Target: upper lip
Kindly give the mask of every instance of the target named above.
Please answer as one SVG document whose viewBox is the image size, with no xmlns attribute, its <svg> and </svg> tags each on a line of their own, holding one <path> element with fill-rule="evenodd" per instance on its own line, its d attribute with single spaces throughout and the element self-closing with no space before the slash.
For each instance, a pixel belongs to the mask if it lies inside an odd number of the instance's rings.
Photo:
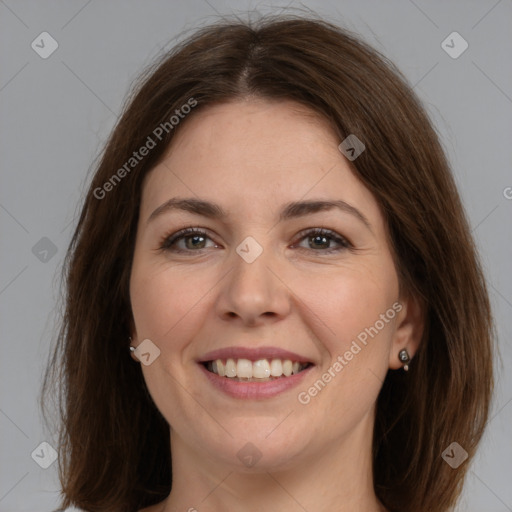
<svg viewBox="0 0 512 512">
<path fill-rule="evenodd" d="M 293 352 L 276 347 L 249 347 L 236 346 L 232 347 L 217 349 L 209 352 L 198 359 L 197 362 L 202 363 L 219 359 L 223 360 L 228 359 L 247 359 L 254 362 L 255 361 L 263 359 L 277 359 L 286 360 L 288 359 L 294 362 L 305 363 L 311 363 L 312 361 L 308 358 Z"/>
</svg>

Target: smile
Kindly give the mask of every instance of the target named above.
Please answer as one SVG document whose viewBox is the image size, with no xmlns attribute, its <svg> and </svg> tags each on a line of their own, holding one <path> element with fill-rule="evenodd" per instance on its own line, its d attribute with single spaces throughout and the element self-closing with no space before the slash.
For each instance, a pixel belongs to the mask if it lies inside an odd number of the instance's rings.
<svg viewBox="0 0 512 512">
<path fill-rule="evenodd" d="M 235 359 L 230 358 L 226 359 L 217 359 L 203 363 L 207 370 L 219 376 L 242 382 L 266 382 L 297 374 L 309 367 L 311 363 L 302 363 L 288 359 L 261 359 L 254 361 L 243 358 Z"/>
<path fill-rule="evenodd" d="M 283 393 L 299 385 L 316 366 L 316 362 L 311 358 L 277 347 L 250 347 L 234 346 L 211 351 L 196 360 L 209 385 L 206 392 L 216 390 L 232 398 L 247 400 L 248 399 L 256 400 L 267 399 Z"/>
</svg>

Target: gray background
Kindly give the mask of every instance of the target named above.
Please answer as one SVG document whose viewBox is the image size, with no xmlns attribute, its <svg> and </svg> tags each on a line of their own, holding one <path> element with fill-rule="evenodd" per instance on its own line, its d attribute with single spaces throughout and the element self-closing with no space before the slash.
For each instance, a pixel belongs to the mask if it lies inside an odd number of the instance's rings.
<svg viewBox="0 0 512 512">
<path fill-rule="evenodd" d="M 42 441 L 53 442 L 43 429 L 37 402 L 43 368 L 54 332 L 59 272 L 91 166 L 115 120 L 130 83 L 162 48 L 171 46 L 183 31 L 201 26 L 224 14 L 256 9 L 255 17 L 285 3 L 204 0 L 154 1 L 0 1 L 0 156 L 1 167 L 0 206 L 1 253 L 0 260 L 0 308 L 2 332 L 0 366 L 0 511 L 48 511 L 56 505 L 59 489 L 55 463 L 44 471 L 30 456 Z M 501 357 L 491 423 L 471 468 L 459 511 L 512 511 L 512 453 L 511 432 L 512 410 L 511 345 L 512 291 L 511 260 L 512 176 L 511 171 L 512 149 L 512 0 L 451 1 L 399 0 L 387 1 L 326 0 L 288 4 L 313 10 L 328 19 L 356 31 L 399 66 L 425 104 L 439 132 L 451 162 L 487 274 L 498 330 Z M 30 46 L 43 30 L 48 32 L 59 42 L 57 51 L 44 60 Z M 459 32 L 470 46 L 457 60 L 450 57 L 440 44 L 453 31 Z M 58 251 L 44 253 L 46 241 L 38 242 L 46 236 Z"/>
</svg>

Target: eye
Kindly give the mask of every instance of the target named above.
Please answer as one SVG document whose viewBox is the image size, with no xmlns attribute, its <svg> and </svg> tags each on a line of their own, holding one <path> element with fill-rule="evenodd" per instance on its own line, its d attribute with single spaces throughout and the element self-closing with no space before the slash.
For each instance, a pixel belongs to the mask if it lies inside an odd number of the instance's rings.
<svg viewBox="0 0 512 512">
<path fill-rule="evenodd" d="M 179 253 L 196 252 L 209 248 L 206 245 L 208 240 L 212 241 L 207 232 L 202 229 L 193 227 L 188 227 L 168 236 L 164 237 L 160 244 L 160 250 Z M 344 237 L 331 230 L 323 228 L 316 228 L 303 231 L 298 235 L 300 242 L 304 241 L 308 241 L 308 247 L 301 246 L 300 244 L 296 244 L 300 249 L 309 250 L 316 252 L 331 253 L 353 248 L 352 244 Z M 338 244 L 338 247 L 331 247 L 332 243 Z M 213 247 L 219 247 L 214 243 Z M 180 243 L 183 243 L 180 248 Z"/>
<path fill-rule="evenodd" d="M 159 248 L 165 251 L 180 252 L 187 252 L 196 251 L 207 248 L 206 245 L 206 241 L 211 239 L 205 231 L 199 228 L 194 228 L 190 227 L 181 230 L 169 236 L 166 236 L 162 241 Z M 179 245 L 180 242 L 184 242 L 184 247 Z"/>
<path fill-rule="evenodd" d="M 308 247 L 301 247 L 302 249 L 311 250 L 317 252 L 321 251 L 327 253 L 337 252 L 354 247 L 346 238 L 331 230 L 323 228 L 316 228 L 300 232 L 300 241 L 304 240 L 308 242 Z M 332 242 L 338 244 L 338 247 L 331 247 Z"/>
</svg>

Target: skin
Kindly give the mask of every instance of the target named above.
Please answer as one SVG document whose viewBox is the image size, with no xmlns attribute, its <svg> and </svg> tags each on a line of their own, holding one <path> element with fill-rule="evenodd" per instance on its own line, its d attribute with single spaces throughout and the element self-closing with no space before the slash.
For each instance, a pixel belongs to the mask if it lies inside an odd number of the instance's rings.
<svg viewBox="0 0 512 512">
<path fill-rule="evenodd" d="M 272 102 L 253 98 L 208 107 L 183 122 L 163 160 L 145 177 L 130 285 L 133 319 L 132 346 L 148 338 L 162 351 L 155 362 L 140 367 L 154 402 L 171 426 L 173 485 L 169 498 L 143 512 L 243 510 L 249 512 L 272 509 L 286 512 L 324 510 L 377 512 L 384 510 L 373 491 L 371 448 L 376 400 L 387 371 L 402 368 L 397 353 L 405 347 L 413 358 L 423 330 L 421 307 L 413 297 L 401 296 L 384 220 L 374 196 L 356 177 L 348 160 L 337 150 L 340 142 L 327 123 L 306 108 L 291 101 Z M 210 350 L 234 346 L 275 346 L 307 356 L 316 366 L 299 386 L 272 398 L 257 400 L 231 398 L 212 387 L 194 360 Z M 402 308 L 307 405 L 298 402 L 297 394 L 313 385 L 349 348 L 360 332 L 371 326 L 398 300 Z M 343 200 L 364 213 L 372 229 L 352 214 L 333 209 L 279 222 L 277 218 L 285 202 L 309 200 Z M 147 222 L 152 212 L 172 197 L 195 197 L 215 202 L 229 213 L 223 221 L 183 211 L 168 211 Z M 179 253 L 158 249 L 164 238 L 190 225 L 206 230 L 207 238 L 183 239 L 173 246 L 189 252 Z M 250 265 L 238 255 L 235 248 L 249 235 L 261 245 L 263 253 Z M 325 227 L 350 240 L 352 249 L 343 248 L 332 238 L 316 240 L 314 235 L 299 235 L 302 230 Z M 247 442 L 254 444 L 262 455 L 257 464 L 248 469 L 236 455 Z M 326 253 L 329 248 L 340 248 L 338 252 Z"/>
</svg>

